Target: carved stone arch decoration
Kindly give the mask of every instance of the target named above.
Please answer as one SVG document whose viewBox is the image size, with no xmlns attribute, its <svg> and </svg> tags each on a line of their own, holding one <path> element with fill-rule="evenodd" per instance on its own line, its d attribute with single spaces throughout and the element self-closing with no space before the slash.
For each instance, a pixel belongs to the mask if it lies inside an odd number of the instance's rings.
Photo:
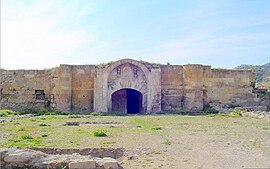
<svg viewBox="0 0 270 169">
<path fill-rule="evenodd" d="M 134 64 L 134 61 L 130 62 L 132 61 L 126 59 L 124 63 L 122 59 L 121 64 L 114 64 L 112 68 L 106 70 L 110 70 L 107 80 L 107 98 L 108 112 L 112 111 L 113 104 L 112 97 L 113 93 L 122 89 L 132 89 L 137 91 L 141 93 L 142 97 L 142 105 L 140 113 L 143 113 L 147 111 L 147 77 L 144 72 L 142 67 L 145 65 Z"/>
<path fill-rule="evenodd" d="M 136 96 L 136 92 L 140 92 L 139 93 L 142 103 L 140 103 L 140 113 L 157 112 L 161 110 L 160 101 L 161 94 L 160 73 L 161 72 L 159 67 L 154 68 L 146 66 L 145 64 L 135 60 L 127 59 L 123 59 L 104 66 L 105 67 L 97 67 L 96 70 L 94 83 L 94 111 L 99 112 L 112 112 L 112 95 L 115 94 L 117 95 L 117 97 L 114 95 L 114 98 L 119 97 L 117 91 L 122 91 L 122 92 L 126 90 L 126 94 L 134 92 Z"/>
</svg>

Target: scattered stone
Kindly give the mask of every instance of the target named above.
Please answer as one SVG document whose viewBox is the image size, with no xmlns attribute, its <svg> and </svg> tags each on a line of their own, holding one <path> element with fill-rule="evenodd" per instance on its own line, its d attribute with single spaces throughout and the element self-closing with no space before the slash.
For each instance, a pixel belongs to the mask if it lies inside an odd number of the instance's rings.
<svg viewBox="0 0 270 169">
<path fill-rule="evenodd" d="M 113 126 L 118 125 L 116 126 L 120 125 L 123 125 L 123 123 L 117 122 L 66 122 L 66 123 L 62 125 L 67 126 L 78 126 L 87 125 L 102 126 L 115 125 Z"/>
<path fill-rule="evenodd" d="M 102 159 L 97 160 L 98 167 L 99 166 L 104 166 L 104 169 L 118 169 L 118 163 L 115 159 L 107 157 Z"/>
<path fill-rule="evenodd" d="M 1 164 L 0 168 L 37 168 L 41 169 L 54 168 L 59 168 L 68 167 L 71 169 L 118 169 L 119 167 L 118 161 L 110 157 L 102 158 L 95 158 L 87 155 L 85 156 L 78 154 L 61 154 L 54 155 L 28 149 L 7 148 L 5 149 L 0 149 Z"/>
<path fill-rule="evenodd" d="M 95 169 L 96 167 L 96 161 L 92 160 L 88 160 L 86 161 L 80 161 L 70 162 L 69 165 L 69 169 Z"/>
</svg>

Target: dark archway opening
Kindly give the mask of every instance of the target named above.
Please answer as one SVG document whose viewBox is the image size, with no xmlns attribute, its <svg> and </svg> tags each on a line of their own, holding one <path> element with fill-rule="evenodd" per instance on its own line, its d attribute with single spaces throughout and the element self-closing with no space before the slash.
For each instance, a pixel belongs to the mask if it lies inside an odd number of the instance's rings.
<svg viewBox="0 0 270 169">
<path fill-rule="evenodd" d="M 122 89 L 117 91 L 112 94 L 112 112 L 120 113 L 124 113 L 133 114 L 141 113 L 142 107 L 142 95 L 139 91 L 132 89 Z"/>
</svg>

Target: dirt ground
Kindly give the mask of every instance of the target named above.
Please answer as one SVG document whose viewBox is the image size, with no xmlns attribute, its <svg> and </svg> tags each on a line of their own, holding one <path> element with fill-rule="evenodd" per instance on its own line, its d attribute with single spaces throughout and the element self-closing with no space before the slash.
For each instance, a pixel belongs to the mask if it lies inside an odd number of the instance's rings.
<svg viewBox="0 0 270 169">
<path fill-rule="evenodd" d="M 233 118 L 203 119 L 195 117 L 192 121 L 192 117 L 183 117 L 186 122 L 170 123 L 164 127 L 166 131 L 163 135 L 150 138 L 144 135 L 130 136 L 133 139 L 128 139 L 125 146 L 130 155 L 122 160 L 122 167 L 133 169 L 140 168 L 150 168 L 175 169 L 184 168 L 188 169 L 192 168 L 197 169 L 221 169 L 244 168 L 270 168 L 270 123 L 258 119 L 244 118 Z M 129 145 L 137 145 L 137 147 L 131 146 Z"/>
<path fill-rule="evenodd" d="M 123 168 L 130 169 L 139 169 L 143 168 L 156 169 L 217 169 L 248 168 L 270 168 L 270 123 L 261 119 L 246 117 L 240 117 L 236 118 L 230 117 L 185 116 L 163 116 L 135 116 L 119 117 L 115 116 L 86 118 L 50 117 L 37 117 L 26 119 L 20 119 L 0 124 L 1 139 L 0 144 L 1 147 L 12 147 L 16 146 L 27 147 L 31 146 L 38 147 L 83 148 L 92 147 L 113 148 L 123 148 L 126 154 L 118 160 Z M 35 139 L 40 140 L 39 145 L 28 144 L 25 140 L 15 142 L 11 144 L 11 139 L 19 139 L 21 134 L 30 133 Z M 108 137 L 100 138 L 93 137 L 90 132 L 99 128 L 103 129 L 108 135 Z M 97 126 L 90 125 L 74 126 L 63 126 L 68 121 L 87 122 L 93 124 L 97 124 Z M 38 137 L 44 132 L 48 134 L 48 137 Z M 104 122 L 113 124 L 111 126 L 105 125 L 98 126 Z M 48 125 L 40 125 L 41 122 Z M 25 129 L 22 131 L 18 130 L 21 128 Z"/>
</svg>

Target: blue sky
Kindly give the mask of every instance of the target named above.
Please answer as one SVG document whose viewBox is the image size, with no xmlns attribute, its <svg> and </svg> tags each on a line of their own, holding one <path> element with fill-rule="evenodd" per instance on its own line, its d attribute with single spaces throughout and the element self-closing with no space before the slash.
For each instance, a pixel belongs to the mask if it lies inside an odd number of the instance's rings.
<svg viewBox="0 0 270 169">
<path fill-rule="evenodd" d="M 53 67 L 62 64 L 95 64 L 127 58 L 165 64 L 169 62 L 173 64 L 182 64 L 195 63 L 211 65 L 217 67 L 232 68 L 241 64 L 263 64 L 270 61 L 270 0 L 1 0 L 1 67 L 8 69 L 40 69 Z"/>
</svg>

